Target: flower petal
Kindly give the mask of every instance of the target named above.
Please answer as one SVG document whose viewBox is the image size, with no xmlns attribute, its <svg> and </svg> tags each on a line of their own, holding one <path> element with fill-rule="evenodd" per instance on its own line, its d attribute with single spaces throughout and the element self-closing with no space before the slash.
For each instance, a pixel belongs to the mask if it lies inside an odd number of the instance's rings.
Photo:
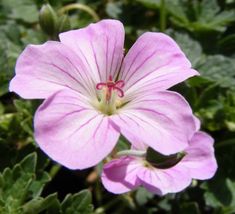
<svg viewBox="0 0 235 214">
<path fill-rule="evenodd" d="M 196 127 L 196 131 L 199 131 L 201 126 L 201 122 L 199 118 L 197 118 L 194 114 L 194 119 Z"/>
<path fill-rule="evenodd" d="M 156 90 L 158 91 L 170 88 L 172 86 L 187 79 L 188 78 L 198 74 L 198 72 L 192 69 L 190 63 L 174 40 L 168 36 L 162 33 L 152 33 L 148 32 L 139 37 L 136 42 L 129 51 L 123 62 L 120 74 L 120 79 L 125 80 L 125 88 L 126 94 L 131 94 L 139 90 L 143 91 L 148 90 Z"/>
<path fill-rule="evenodd" d="M 119 137 L 119 132 L 114 127 L 108 117 L 105 116 L 97 112 L 84 101 L 85 99 L 78 93 L 71 90 L 64 90 L 56 93 L 45 101 L 36 112 L 34 124 L 35 128 L 35 138 L 37 143 L 44 152 L 53 159 L 63 165 L 71 169 L 84 169 L 95 165 L 98 163 L 110 153 L 116 144 Z"/>
<path fill-rule="evenodd" d="M 90 24 L 88 27 L 81 29 L 77 30 L 73 30 L 63 33 L 59 35 L 61 42 L 69 47 L 75 51 L 77 55 L 81 58 L 88 68 L 90 73 L 92 73 L 97 83 L 102 82 L 106 82 L 110 75 L 115 78 L 120 68 L 123 56 L 124 36 L 124 28 L 121 22 L 114 20 L 104 20 L 94 24 Z"/>
<path fill-rule="evenodd" d="M 95 85 L 92 81 L 91 77 L 86 73 L 86 69 L 82 62 L 76 54 L 70 49 L 64 45 L 58 42 L 49 41 L 41 45 L 31 45 L 27 46 L 18 59 L 16 65 L 16 75 L 13 79 L 10 84 L 10 90 L 15 92 L 24 98 L 47 98 L 55 92 L 64 88 L 69 88 L 77 91 L 87 95 L 91 95 L 95 96 Z"/>
<path fill-rule="evenodd" d="M 185 151 L 187 154 L 180 163 L 180 165 L 187 167 L 190 171 L 192 178 L 204 180 L 213 177 L 217 169 L 217 163 L 215 158 L 213 145 L 214 141 L 209 135 L 203 132 L 197 132 L 193 137 L 188 148 Z"/>
<path fill-rule="evenodd" d="M 103 184 L 106 189 L 111 192 L 117 194 L 121 194 L 132 190 L 133 189 L 137 188 L 140 184 L 137 178 L 137 174 L 139 169 L 141 166 L 141 162 L 136 159 L 131 157 L 126 156 L 118 159 L 115 159 L 104 165 L 104 166 L 101 178 Z"/>
<path fill-rule="evenodd" d="M 196 131 L 196 124 L 191 109 L 185 99 L 177 93 L 168 91 L 163 92 L 157 92 L 153 94 L 142 94 L 142 97 L 138 97 L 121 108 L 119 114 L 112 116 L 111 118 L 120 129 L 121 133 L 133 144 L 141 142 L 148 145 L 159 152 L 166 155 L 179 152 L 183 150 L 188 146 L 188 142 Z"/>
<path fill-rule="evenodd" d="M 168 169 L 164 169 L 142 168 L 138 173 L 138 177 L 141 181 L 142 185 L 151 192 L 152 192 L 159 195 L 164 195 L 168 193 L 174 193 L 179 192 L 186 188 L 186 187 L 190 185 L 192 179 L 191 178 L 187 168 L 177 165 L 173 167 Z"/>
</svg>

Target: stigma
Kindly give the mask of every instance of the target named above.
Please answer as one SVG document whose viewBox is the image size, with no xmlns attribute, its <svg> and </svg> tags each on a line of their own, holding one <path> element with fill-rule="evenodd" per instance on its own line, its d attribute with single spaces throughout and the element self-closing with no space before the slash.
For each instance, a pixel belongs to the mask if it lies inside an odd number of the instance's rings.
<svg viewBox="0 0 235 214">
<path fill-rule="evenodd" d="M 97 91 L 99 92 L 98 95 L 98 105 L 96 105 L 99 109 L 102 112 L 108 115 L 114 114 L 120 104 L 121 97 L 122 98 L 124 95 L 124 93 L 122 89 L 123 88 L 125 84 L 123 80 L 113 81 L 113 80 L 112 76 L 109 76 L 109 79 L 105 82 L 98 83 L 96 86 Z"/>
</svg>

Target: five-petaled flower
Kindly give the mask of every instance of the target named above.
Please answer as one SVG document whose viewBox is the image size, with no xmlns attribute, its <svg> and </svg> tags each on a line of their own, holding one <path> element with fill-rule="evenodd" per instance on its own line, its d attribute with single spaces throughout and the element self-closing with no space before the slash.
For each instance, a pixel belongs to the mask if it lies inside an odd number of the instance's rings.
<svg viewBox="0 0 235 214">
<path fill-rule="evenodd" d="M 137 187 L 142 186 L 151 192 L 160 195 L 164 195 L 168 193 L 175 193 L 181 191 L 191 184 L 192 179 L 204 180 L 213 177 L 217 169 L 217 163 L 214 155 L 213 140 L 210 136 L 203 132 L 196 132 L 192 139 L 190 140 L 189 145 L 184 151 L 185 155 L 176 165 L 168 168 L 158 168 L 147 162 L 145 158 L 132 156 L 122 156 L 121 158 L 115 159 L 104 165 L 102 176 L 102 182 L 108 191 L 118 194 L 124 193 L 137 188 Z M 142 150 L 146 149 L 143 144 L 139 143 L 135 148 L 136 149 Z"/>
<path fill-rule="evenodd" d="M 165 90 L 188 78 L 198 74 L 197 71 L 193 70 L 190 63 L 173 39 L 162 33 L 143 33 L 124 58 L 124 29 L 122 24 L 115 20 L 104 20 L 81 29 L 68 31 L 59 35 L 60 42 L 50 41 L 40 45 L 28 45 L 18 59 L 16 66 L 16 75 L 10 83 L 10 90 L 27 99 L 46 99 L 37 111 L 34 120 L 35 138 L 40 148 L 54 160 L 71 169 L 82 169 L 96 165 L 113 150 L 121 133 L 133 144 L 138 140 L 166 155 L 178 152 L 186 148 L 195 131 L 195 123 L 191 109 L 185 99 L 177 93 Z"/>
</svg>

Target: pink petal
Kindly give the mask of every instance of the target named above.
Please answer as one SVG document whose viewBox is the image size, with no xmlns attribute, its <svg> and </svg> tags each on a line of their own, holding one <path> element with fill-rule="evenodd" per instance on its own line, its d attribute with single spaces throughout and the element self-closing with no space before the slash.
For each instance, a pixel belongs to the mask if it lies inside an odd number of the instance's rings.
<svg viewBox="0 0 235 214">
<path fill-rule="evenodd" d="M 192 178 L 204 180 L 213 177 L 217 169 L 217 163 L 215 158 L 213 145 L 214 141 L 209 135 L 203 132 L 197 132 L 193 137 L 188 148 L 185 151 L 187 154 L 180 163 L 180 165 L 187 167 L 190 171 Z"/>
<path fill-rule="evenodd" d="M 137 178 L 137 174 L 139 169 L 141 166 L 141 161 L 138 161 L 138 159 L 125 156 L 127 157 L 122 157 L 118 159 L 115 159 L 104 165 L 104 166 L 101 178 L 103 184 L 106 189 L 111 192 L 117 194 L 121 194 L 137 188 L 140 184 Z"/>
<path fill-rule="evenodd" d="M 160 91 L 168 88 L 187 79 L 188 78 L 198 74 L 198 72 L 192 69 L 190 63 L 175 41 L 168 36 L 162 33 L 152 33 L 148 32 L 139 37 L 139 38 L 129 51 L 123 62 L 120 74 L 120 79 L 124 80 L 126 84 L 125 86 L 126 94 L 131 94 L 137 91 L 154 90 Z"/>
<path fill-rule="evenodd" d="M 35 139 L 41 149 L 50 157 L 61 164 L 71 169 L 84 169 L 96 165 L 111 152 L 118 140 L 119 134 L 113 126 L 108 117 L 105 116 L 94 110 L 84 98 L 78 93 L 71 90 L 64 90 L 56 93 L 45 101 L 36 112 L 34 124 L 35 130 Z"/>
<path fill-rule="evenodd" d="M 196 127 L 196 131 L 200 131 L 199 130 L 201 126 L 201 122 L 200 119 L 195 116 L 194 115 L 194 119 Z"/>
<path fill-rule="evenodd" d="M 123 56 L 124 34 L 124 29 L 122 23 L 116 20 L 104 20 L 94 24 L 90 24 L 88 27 L 81 29 L 77 30 L 73 30 L 63 33 L 59 35 L 61 42 L 69 47 L 75 51 L 77 55 L 81 58 L 89 70 L 90 73 L 92 73 L 97 83 L 102 82 L 106 82 L 111 74 L 114 80 L 119 70 Z"/>
<path fill-rule="evenodd" d="M 95 83 L 92 83 L 92 77 L 87 75 L 86 69 L 82 62 L 76 54 L 70 49 L 64 45 L 58 42 L 54 42 L 50 41 L 45 43 L 42 45 L 31 45 L 27 46 L 18 59 L 16 65 L 16 75 L 10 83 L 10 90 L 15 92 L 24 98 L 47 98 L 55 92 L 64 88 L 69 88 L 87 95 L 94 96 L 96 92 L 94 87 Z"/>
<path fill-rule="evenodd" d="M 174 193 L 179 192 L 186 188 L 186 187 L 190 185 L 191 181 L 191 178 L 187 168 L 177 165 L 173 167 L 168 169 L 166 169 L 146 168 L 142 168 L 138 173 L 138 177 L 141 181 L 142 185 L 151 192 L 152 192 L 159 195 L 164 195 L 168 193 Z"/>
<path fill-rule="evenodd" d="M 134 144 L 131 145 L 131 149 L 135 150 L 146 151 L 148 147 L 148 145 L 144 144 L 142 140 L 141 139 L 136 137 L 134 141 Z"/>
<path fill-rule="evenodd" d="M 120 127 L 121 133 L 133 144 L 141 142 L 148 145 L 159 152 L 167 155 L 184 150 L 188 145 L 188 143 L 196 130 L 196 127 L 193 114 L 188 104 L 183 97 L 174 92 L 166 91 L 164 92 L 149 93 L 151 94 L 143 93 L 142 97 L 138 97 L 128 103 L 120 109 L 120 113 L 111 117 L 115 124 Z"/>
</svg>

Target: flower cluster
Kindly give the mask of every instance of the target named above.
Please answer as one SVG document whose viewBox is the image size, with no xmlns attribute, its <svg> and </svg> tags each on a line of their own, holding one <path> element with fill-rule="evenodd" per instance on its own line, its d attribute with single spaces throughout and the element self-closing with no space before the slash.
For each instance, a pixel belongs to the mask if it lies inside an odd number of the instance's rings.
<svg viewBox="0 0 235 214">
<path fill-rule="evenodd" d="M 105 165 L 102 176 L 102 182 L 109 191 L 116 193 L 123 193 L 141 185 L 153 192 L 160 195 L 181 190 L 190 184 L 192 178 L 205 179 L 212 177 L 217 167 L 214 155 L 212 138 L 199 130 L 199 121 L 195 118 L 189 105 L 183 97 L 177 93 L 167 90 L 174 85 L 198 74 L 198 72 L 191 68 L 191 64 L 174 40 L 162 33 L 149 32 L 142 34 L 124 57 L 124 29 L 122 24 L 115 20 L 104 20 L 81 29 L 68 31 L 59 35 L 60 41 L 50 41 L 40 45 L 28 45 L 18 59 L 16 66 L 16 75 L 10 83 L 10 90 L 27 99 L 45 99 L 37 111 L 34 119 L 35 139 L 41 149 L 54 160 L 71 169 L 83 169 L 96 165 L 111 153 L 118 141 L 121 134 L 131 143 L 131 150 L 119 154 L 119 158 L 113 160 Z"/>
</svg>

